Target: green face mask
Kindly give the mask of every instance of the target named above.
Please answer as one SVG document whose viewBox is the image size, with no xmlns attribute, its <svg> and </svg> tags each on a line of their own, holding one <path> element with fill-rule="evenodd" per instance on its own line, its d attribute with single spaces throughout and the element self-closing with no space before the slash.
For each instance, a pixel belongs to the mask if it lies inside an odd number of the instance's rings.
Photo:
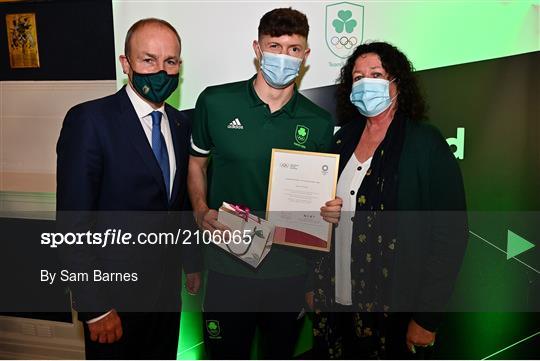
<svg viewBox="0 0 540 361">
<path fill-rule="evenodd" d="M 154 103 L 162 103 L 174 92 L 178 85 L 179 81 L 179 74 L 168 75 L 166 71 L 162 70 L 156 73 L 144 74 L 136 73 L 134 70 L 131 81 L 136 91 L 144 98 Z"/>
</svg>

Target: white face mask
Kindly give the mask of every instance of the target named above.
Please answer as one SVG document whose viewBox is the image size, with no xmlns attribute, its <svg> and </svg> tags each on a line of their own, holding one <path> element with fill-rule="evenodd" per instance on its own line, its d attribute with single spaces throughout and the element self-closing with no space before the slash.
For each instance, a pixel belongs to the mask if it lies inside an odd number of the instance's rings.
<svg viewBox="0 0 540 361">
<path fill-rule="evenodd" d="M 363 78 L 353 83 L 352 90 L 350 96 L 350 100 L 357 108 L 361 114 L 367 117 L 373 117 L 380 114 L 389 108 L 392 102 L 397 97 L 391 98 L 389 88 L 391 82 L 385 79 L 369 78 Z"/>
</svg>

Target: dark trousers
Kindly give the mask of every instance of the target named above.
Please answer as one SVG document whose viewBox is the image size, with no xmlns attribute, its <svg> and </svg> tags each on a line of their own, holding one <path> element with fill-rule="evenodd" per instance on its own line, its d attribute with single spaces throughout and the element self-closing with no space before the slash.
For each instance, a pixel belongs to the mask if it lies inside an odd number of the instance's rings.
<svg viewBox="0 0 540 361">
<path fill-rule="evenodd" d="M 210 271 L 207 280 L 207 288 L 204 305 L 204 330 L 206 349 L 210 359 L 250 359 L 251 346 L 257 327 L 261 336 L 262 358 L 269 359 L 292 359 L 295 346 L 297 341 L 302 320 L 298 320 L 298 316 L 304 304 L 304 295 L 305 277 L 296 277 L 273 279 L 252 279 L 225 275 Z"/>
<path fill-rule="evenodd" d="M 176 359 L 179 335 L 180 313 L 164 313 L 119 313 L 122 322 L 123 334 L 122 338 L 117 342 L 110 344 L 103 344 L 96 342 L 90 340 L 90 333 L 87 325 L 84 321 L 85 349 L 86 359 Z"/>
</svg>

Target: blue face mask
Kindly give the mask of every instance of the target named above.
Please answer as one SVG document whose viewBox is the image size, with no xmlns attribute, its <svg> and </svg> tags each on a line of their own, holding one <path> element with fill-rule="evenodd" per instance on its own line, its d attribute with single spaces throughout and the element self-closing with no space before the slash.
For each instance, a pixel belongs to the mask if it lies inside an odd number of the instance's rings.
<svg viewBox="0 0 540 361">
<path fill-rule="evenodd" d="M 350 96 L 350 100 L 357 108 L 361 114 L 367 117 L 372 117 L 377 116 L 389 108 L 393 100 L 390 96 L 389 87 L 390 81 L 384 79 L 372 78 L 363 78 L 353 83 L 352 90 Z"/>
<path fill-rule="evenodd" d="M 299 73 L 300 67 L 303 59 L 283 54 L 277 54 L 266 52 L 262 52 L 261 67 L 263 77 L 270 86 L 274 88 L 285 88 L 295 80 Z"/>
</svg>

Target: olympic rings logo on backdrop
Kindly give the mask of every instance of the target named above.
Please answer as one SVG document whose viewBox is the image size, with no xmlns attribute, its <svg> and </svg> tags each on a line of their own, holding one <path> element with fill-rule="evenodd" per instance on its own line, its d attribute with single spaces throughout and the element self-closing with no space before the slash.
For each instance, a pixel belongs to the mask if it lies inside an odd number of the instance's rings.
<svg viewBox="0 0 540 361">
<path fill-rule="evenodd" d="M 332 4 L 324 5 L 326 10 L 325 29 L 325 38 L 327 46 L 331 53 L 342 59 L 347 59 L 358 45 L 363 42 L 364 32 L 364 6 L 350 2 L 339 2 Z M 332 64 L 340 64 L 336 63 L 329 62 Z"/>
<path fill-rule="evenodd" d="M 356 36 L 347 37 L 347 36 L 335 36 L 330 39 L 330 43 L 337 49 L 350 49 L 357 45 L 358 44 L 358 40 Z"/>
</svg>

